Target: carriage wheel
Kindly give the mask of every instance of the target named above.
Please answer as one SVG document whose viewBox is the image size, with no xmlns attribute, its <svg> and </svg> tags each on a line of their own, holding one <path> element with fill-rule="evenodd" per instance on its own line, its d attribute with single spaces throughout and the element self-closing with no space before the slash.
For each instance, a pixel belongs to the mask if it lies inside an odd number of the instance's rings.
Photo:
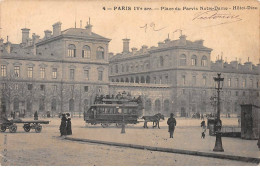
<svg viewBox="0 0 260 169">
<path fill-rule="evenodd" d="M 107 123 L 101 123 L 101 126 L 104 128 L 108 127 L 110 125 Z"/>
<path fill-rule="evenodd" d="M 42 126 L 40 125 L 36 125 L 35 127 L 35 131 L 36 133 L 40 133 L 42 130 Z"/>
<path fill-rule="evenodd" d="M 6 130 L 6 126 L 2 125 L 1 126 L 0 128 L 1 132 L 5 132 Z"/>
<path fill-rule="evenodd" d="M 25 132 L 29 132 L 31 128 L 30 124 L 24 124 L 24 126 L 23 127 Z"/>
<path fill-rule="evenodd" d="M 15 133 L 17 130 L 17 125 L 13 124 L 14 125 L 10 125 L 9 128 L 10 133 Z"/>
</svg>

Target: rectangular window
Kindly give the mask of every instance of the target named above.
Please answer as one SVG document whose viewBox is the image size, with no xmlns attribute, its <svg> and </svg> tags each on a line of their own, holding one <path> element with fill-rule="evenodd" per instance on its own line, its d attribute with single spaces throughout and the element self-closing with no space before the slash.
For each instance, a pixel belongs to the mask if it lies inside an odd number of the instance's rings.
<svg viewBox="0 0 260 169">
<path fill-rule="evenodd" d="M 236 78 L 236 87 L 239 87 L 239 80 L 240 79 Z"/>
<path fill-rule="evenodd" d="M 103 80 L 103 71 L 98 71 L 98 80 L 101 81 Z"/>
<path fill-rule="evenodd" d="M 70 79 L 73 80 L 74 80 L 75 70 L 74 69 L 70 69 Z"/>
<path fill-rule="evenodd" d="M 236 96 L 240 95 L 239 94 L 238 90 L 237 92 L 236 90 Z"/>
<path fill-rule="evenodd" d="M 242 86 L 244 89 L 246 86 L 246 79 L 243 79 Z"/>
<path fill-rule="evenodd" d="M 74 85 L 70 85 L 70 90 L 73 91 L 74 91 Z"/>
<path fill-rule="evenodd" d="M 15 77 L 20 77 L 20 66 L 15 66 L 14 69 Z"/>
<path fill-rule="evenodd" d="M 6 66 L 7 65 L 1 65 L 1 75 L 2 77 L 6 77 L 7 73 L 7 70 L 5 69 L 7 69 Z"/>
<path fill-rule="evenodd" d="M 33 78 L 33 67 L 28 67 L 27 70 L 27 77 L 29 78 Z"/>
<path fill-rule="evenodd" d="M 159 83 L 162 84 L 162 77 L 160 75 Z"/>
<path fill-rule="evenodd" d="M 57 91 L 57 85 L 53 85 L 53 91 Z"/>
<path fill-rule="evenodd" d="M 88 92 L 88 86 L 84 86 L 84 91 L 87 92 Z"/>
<path fill-rule="evenodd" d="M 206 78 L 207 77 L 203 76 L 203 85 L 206 86 Z"/>
<path fill-rule="evenodd" d="M 253 79 L 250 79 L 250 83 L 252 88 L 254 87 L 253 84 Z"/>
<path fill-rule="evenodd" d="M 45 78 L 45 68 L 40 68 L 40 78 L 43 79 Z"/>
<path fill-rule="evenodd" d="M 33 86 L 32 84 L 28 84 L 28 86 L 27 84 L 28 90 L 32 90 Z"/>
<path fill-rule="evenodd" d="M 168 84 L 168 76 L 165 76 L 165 83 Z"/>
<path fill-rule="evenodd" d="M 196 59 L 191 59 L 191 65 L 194 66 L 196 65 Z"/>
<path fill-rule="evenodd" d="M 185 85 L 186 83 L 185 75 L 183 75 L 182 78 L 182 84 Z"/>
<path fill-rule="evenodd" d="M 18 84 L 15 84 L 14 88 L 16 89 L 14 90 L 18 90 L 19 86 L 18 88 Z"/>
<path fill-rule="evenodd" d="M 231 87 L 231 78 L 228 78 L 228 87 Z"/>
<path fill-rule="evenodd" d="M 53 68 L 52 71 L 52 77 L 53 79 L 57 79 L 57 68 Z"/>
<path fill-rule="evenodd" d="M 40 85 L 40 90 L 43 91 L 45 90 L 45 85 Z"/>
<path fill-rule="evenodd" d="M 192 76 L 192 84 L 195 85 L 196 85 L 196 76 Z"/>
<path fill-rule="evenodd" d="M 89 70 L 84 70 L 84 75 L 87 81 L 88 79 L 89 81 Z"/>
</svg>

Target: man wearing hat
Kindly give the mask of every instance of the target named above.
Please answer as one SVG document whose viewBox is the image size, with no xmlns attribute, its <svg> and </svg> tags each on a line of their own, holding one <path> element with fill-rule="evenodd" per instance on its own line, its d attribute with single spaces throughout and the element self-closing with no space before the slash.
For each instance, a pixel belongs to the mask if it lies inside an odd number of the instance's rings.
<svg viewBox="0 0 260 169">
<path fill-rule="evenodd" d="M 169 127 L 170 138 L 173 138 L 173 135 L 175 127 L 177 123 L 175 118 L 173 116 L 175 115 L 172 113 L 171 112 L 170 117 L 167 122 L 167 123 Z"/>
</svg>

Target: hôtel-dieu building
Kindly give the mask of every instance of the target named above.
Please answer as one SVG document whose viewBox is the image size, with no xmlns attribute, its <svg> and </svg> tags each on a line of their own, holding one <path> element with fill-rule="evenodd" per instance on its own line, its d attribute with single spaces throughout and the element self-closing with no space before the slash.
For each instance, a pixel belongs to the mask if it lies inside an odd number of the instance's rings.
<svg viewBox="0 0 260 169">
<path fill-rule="evenodd" d="M 191 41 L 183 34 L 176 40 L 166 39 L 155 47 L 142 46 L 139 50 L 135 48 L 129 49 L 130 39 L 123 39 L 123 52 L 118 54 L 109 53 L 108 46 L 111 39 L 106 38 L 97 34 L 92 31 L 92 26 L 89 22 L 85 28 L 72 28 L 61 30 L 62 23 L 58 22 L 53 25 L 53 30 L 44 30 L 45 36 L 41 38 L 33 32 L 31 37 L 29 28 L 22 28 L 22 40 L 20 44 L 13 44 L 7 40 L 0 39 L 1 91 L 1 104 L 6 106 L 7 112 L 16 111 L 25 112 L 29 115 L 36 111 L 42 114 L 49 112 L 54 115 L 60 112 L 69 112 L 76 114 L 86 111 L 93 102 L 96 95 L 110 95 L 124 92 L 129 93 L 133 96 L 142 96 L 145 114 L 154 114 L 160 112 L 167 116 L 172 112 L 178 115 L 189 116 L 194 113 L 214 113 L 215 101 L 210 98 L 216 97 L 215 83 L 213 79 L 219 72 L 224 78 L 223 90 L 221 92 L 221 114 L 240 114 L 240 104 L 252 104 L 260 106 L 260 79 L 259 75 L 260 69 L 260 64 L 256 65 L 249 61 L 243 64 L 237 61 L 225 62 L 222 58 L 218 58 L 216 62 L 211 62 L 211 48 L 203 46 L 203 40 Z"/>
</svg>

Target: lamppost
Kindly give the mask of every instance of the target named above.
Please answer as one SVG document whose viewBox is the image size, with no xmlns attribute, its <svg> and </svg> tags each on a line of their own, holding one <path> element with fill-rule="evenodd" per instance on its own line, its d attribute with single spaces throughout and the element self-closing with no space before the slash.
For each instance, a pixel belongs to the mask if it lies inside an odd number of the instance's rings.
<svg viewBox="0 0 260 169">
<path fill-rule="evenodd" d="M 217 89 L 217 118 L 215 122 L 216 139 L 215 146 L 213 150 L 214 151 L 221 152 L 225 151 L 224 150 L 222 146 L 221 131 L 222 123 L 220 119 L 220 90 L 222 89 L 223 85 L 224 78 L 221 78 L 221 73 L 217 73 L 218 77 L 214 77 L 214 81 L 216 82 L 215 85 L 215 89 Z"/>
</svg>

